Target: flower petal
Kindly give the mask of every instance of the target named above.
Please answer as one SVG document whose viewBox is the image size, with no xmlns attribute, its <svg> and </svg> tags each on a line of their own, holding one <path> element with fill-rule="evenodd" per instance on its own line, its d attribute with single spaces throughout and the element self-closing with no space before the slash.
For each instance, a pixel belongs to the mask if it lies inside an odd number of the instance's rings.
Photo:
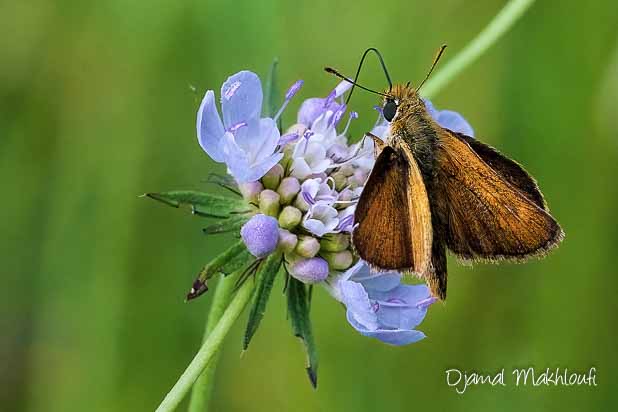
<svg viewBox="0 0 618 412">
<path fill-rule="evenodd" d="M 347 317 L 351 324 L 360 331 L 376 330 L 378 327 L 378 320 L 368 296 L 361 284 L 351 281 L 342 281 L 339 286 L 342 299 L 347 308 Z"/>
<path fill-rule="evenodd" d="M 415 330 L 393 329 L 395 330 L 385 329 L 381 329 L 371 330 L 366 328 L 353 317 L 348 310 L 347 316 L 347 320 L 354 328 L 364 336 L 371 337 L 378 339 L 385 343 L 397 346 L 401 346 L 413 343 L 423 339 L 427 336 L 422 332 Z"/>
<path fill-rule="evenodd" d="M 261 83 L 259 78 L 255 73 L 248 71 L 241 71 L 228 78 L 222 86 L 221 93 L 221 99 L 223 118 L 223 122 L 226 129 L 241 122 L 245 122 L 260 116 L 263 96 Z"/>
<path fill-rule="evenodd" d="M 259 163 L 250 166 L 249 171 L 244 179 L 243 178 L 244 182 L 251 182 L 259 180 L 262 177 L 274 166 L 283 158 L 284 154 L 282 153 L 274 153 Z"/>
<path fill-rule="evenodd" d="M 274 120 L 270 118 L 262 118 L 260 121 L 260 129 L 259 134 L 261 141 L 254 144 L 257 148 L 254 157 L 257 163 L 267 158 L 273 154 L 278 144 L 280 137 L 280 133 Z"/>
<path fill-rule="evenodd" d="M 208 90 L 203 99 L 197 113 L 197 122 L 196 126 L 198 139 L 199 144 L 208 155 L 216 162 L 223 162 L 223 157 L 222 140 L 225 132 L 215 104 L 214 93 L 212 90 Z"/>
<path fill-rule="evenodd" d="M 311 98 L 305 100 L 302 104 L 299 110 L 297 119 L 298 123 L 304 124 L 309 128 L 317 118 L 321 115 L 324 110 L 325 99 L 321 98 Z"/>
</svg>

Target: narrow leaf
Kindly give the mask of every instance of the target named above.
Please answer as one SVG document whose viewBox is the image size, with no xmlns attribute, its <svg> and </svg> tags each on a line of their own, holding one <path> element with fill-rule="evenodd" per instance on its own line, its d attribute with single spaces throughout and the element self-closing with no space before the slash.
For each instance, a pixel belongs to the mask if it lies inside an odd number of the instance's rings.
<svg viewBox="0 0 618 412">
<path fill-rule="evenodd" d="M 265 91 L 264 98 L 265 96 L 264 115 L 266 117 L 273 117 L 277 110 L 277 96 L 278 96 L 276 72 L 278 64 L 278 59 L 274 58 L 269 71 L 266 82 Z"/>
<path fill-rule="evenodd" d="M 210 173 L 205 181 L 208 183 L 215 184 L 228 190 L 236 194 L 237 195 L 242 196 L 239 190 L 238 185 L 232 176 L 228 175 L 222 175 L 215 173 Z"/>
<path fill-rule="evenodd" d="M 145 196 L 177 208 L 184 205 L 189 205 L 192 209 L 193 213 L 208 217 L 228 217 L 232 214 L 244 213 L 250 211 L 249 206 L 239 199 L 232 199 L 232 198 L 195 191 L 169 191 L 171 192 L 153 193 L 146 193 Z"/>
<path fill-rule="evenodd" d="M 315 389 L 317 386 L 317 375 L 318 363 L 317 350 L 313 338 L 309 310 L 308 296 L 305 284 L 290 276 L 287 288 L 288 308 L 288 314 L 291 321 L 293 332 L 296 337 L 300 338 L 305 347 L 307 355 L 307 365 L 306 369 L 311 383 Z"/>
<path fill-rule="evenodd" d="M 276 252 L 269 256 L 266 260 L 261 263 L 256 275 L 256 280 L 257 284 L 254 293 L 252 307 L 250 312 L 243 342 L 243 350 L 246 350 L 253 336 L 257 330 L 265 312 L 266 306 L 272 290 L 275 279 L 281 265 L 282 258 L 280 253 Z"/>
<path fill-rule="evenodd" d="M 242 226 L 249 218 L 249 216 L 244 214 L 240 214 L 236 215 L 233 215 L 228 218 L 216 222 L 202 229 L 204 233 L 208 235 L 213 234 L 217 234 L 238 231 Z"/>
<path fill-rule="evenodd" d="M 207 281 L 210 278 L 216 273 L 226 269 L 226 266 L 232 263 L 234 259 L 245 253 L 248 255 L 246 247 L 243 241 L 240 240 L 216 257 L 202 269 L 193 283 L 191 288 L 186 297 L 187 300 L 191 300 L 196 298 L 204 293 L 208 290 Z"/>
</svg>

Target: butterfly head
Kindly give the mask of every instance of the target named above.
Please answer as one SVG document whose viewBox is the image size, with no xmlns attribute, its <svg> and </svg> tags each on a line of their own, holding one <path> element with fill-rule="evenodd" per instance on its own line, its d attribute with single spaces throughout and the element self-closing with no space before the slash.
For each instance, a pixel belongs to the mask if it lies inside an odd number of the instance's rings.
<svg viewBox="0 0 618 412">
<path fill-rule="evenodd" d="M 396 118 L 401 117 L 400 115 L 404 113 L 417 113 L 418 110 L 423 108 L 424 106 L 416 90 L 409 85 L 409 84 L 397 84 L 385 91 L 383 101 L 382 111 L 385 118 L 388 122 L 392 122 Z"/>
</svg>

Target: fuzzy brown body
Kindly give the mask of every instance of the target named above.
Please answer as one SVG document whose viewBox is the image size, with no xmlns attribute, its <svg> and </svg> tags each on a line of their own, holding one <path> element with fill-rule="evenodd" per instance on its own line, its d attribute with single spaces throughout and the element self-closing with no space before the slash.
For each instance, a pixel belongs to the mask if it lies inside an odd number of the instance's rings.
<svg viewBox="0 0 618 412">
<path fill-rule="evenodd" d="M 529 257 L 543 255 L 563 239 L 563 232 L 551 215 L 534 179 L 519 165 L 488 146 L 470 137 L 442 128 L 429 115 L 423 102 L 415 90 L 405 85 L 397 85 L 386 93 L 385 105 L 389 100 L 398 106 L 390 125 L 390 134 L 381 150 L 359 201 L 355 215 L 356 226 L 352 238 L 355 248 L 361 257 L 377 270 L 394 270 L 414 272 L 428 283 L 433 295 L 441 299 L 446 297 L 447 278 L 446 255 L 447 248 L 462 260 L 473 261 L 524 260 Z"/>
</svg>

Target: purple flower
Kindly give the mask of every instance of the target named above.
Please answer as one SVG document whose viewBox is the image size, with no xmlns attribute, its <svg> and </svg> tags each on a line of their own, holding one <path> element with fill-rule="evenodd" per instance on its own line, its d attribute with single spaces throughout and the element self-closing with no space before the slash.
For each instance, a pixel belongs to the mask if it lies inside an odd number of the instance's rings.
<svg viewBox="0 0 618 412">
<path fill-rule="evenodd" d="M 305 100 L 302 104 L 298 114 L 298 122 L 311 128 L 316 120 L 322 116 L 328 118 L 329 123 L 337 123 L 340 119 L 346 108 L 342 102 L 337 102 L 336 98 L 341 97 L 345 92 L 351 88 L 352 84 L 346 81 L 341 81 L 336 87 L 326 98 L 312 98 Z"/>
<path fill-rule="evenodd" d="M 347 319 L 350 324 L 363 335 L 376 338 L 391 345 L 404 345 L 413 343 L 426 337 L 423 333 L 414 329 L 424 320 L 427 309 L 435 300 L 426 285 L 407 285 L 401 283 L 401 274 L 394 272 L 374 273 L 364 261 L 360 261 L 331 282 L 330 290 L 334 297 L 343 303 L 347 309 Z"/>
<path fill-rule="evenodd" d="M 303 283 L 310 284 L 317 283 L 325 280 L 329 273 L 329 267 L 327 262 L 323 258 L 317 257 L 297 260 L 290 266 L 290 275 L 291 275 Z"/>
<path fill-rule="evenodd" d="M 474 132 L 472 128 L 462 115 L 454 111 L 448 110 L 436 110 L 430 100 L 424 99 L 427 110 L 434 120 L 441 126 L 454 132 L 463 134 L 474 138 Z"/>
<path fill-rule="evenodd" d="M 257 214 L 241 227 L 241 236 L 250 253 L 254 256 L 260 258 L 267 256 L 277 247 L 279 236 L 279 229 L 277 219 L 261 214 Z"/>
<path fill-rule="evenodd" d="M 223 116 L 223 122 L 217 110 L 213 91 L 208 89 L 197 113 L 197 130 L 198 140 L 201 146 L 210 157 L 217 162 L 224 162 L 227 166 L 229 171 L 239 183 L 244 183 L 258 180 L 282 158 L 283 154 L 276 151 L 280 137 L 279 131 L 274 120 L 270 118 L 260 118 L 263 95 L 260 79 L 257 75 L 249 71 L 242 71 L 226 79 L 221 90 L 221 108 Z"/>
</svg>

